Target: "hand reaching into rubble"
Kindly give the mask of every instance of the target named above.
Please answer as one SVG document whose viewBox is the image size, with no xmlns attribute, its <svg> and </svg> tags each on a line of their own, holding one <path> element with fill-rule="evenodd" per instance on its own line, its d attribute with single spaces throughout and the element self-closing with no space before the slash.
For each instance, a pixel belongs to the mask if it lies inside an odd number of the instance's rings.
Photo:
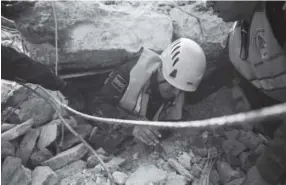
<svg viewBox="0 0 286 185">
<path fill-rule="evenodd" d="M 159 132 L 156 128 L 145 127 L 139 126 L 135 126 L 132 133 L 133 133 L 133 136 L 137 139 L 150 146 L 154 146 L 158 144 L 159 142 L 159 138 L 161 138 L 161 134 Z"/>
</svg>

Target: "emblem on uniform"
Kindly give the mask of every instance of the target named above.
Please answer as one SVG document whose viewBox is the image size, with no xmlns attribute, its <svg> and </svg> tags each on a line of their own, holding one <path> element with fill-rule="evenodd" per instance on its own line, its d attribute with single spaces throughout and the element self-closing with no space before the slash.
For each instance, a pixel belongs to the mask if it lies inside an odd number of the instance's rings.
<svg viewBox="0 0 286 185">
<path fill-rule="evenodd" d="M 118 74 L 117 74 L 114 79 L 113 79 L 111 83 L 113 87 L 117 89 L 119 92 L 123 92 L 125 89 L 128 83 Z"/>
<path fill-rule="evenodd" d="M 255 34 L 254 40 L 254 44 L 256 47 L 257 48 L 262 60 L 264 60 L 268 58 L 267 45 L 267 41 L 263 38 L 265 37 L 264 35 L 264 31 L 265 33 L 264 29 L 261 28 L 257 29 L 257 30 Z"/>
</svg>

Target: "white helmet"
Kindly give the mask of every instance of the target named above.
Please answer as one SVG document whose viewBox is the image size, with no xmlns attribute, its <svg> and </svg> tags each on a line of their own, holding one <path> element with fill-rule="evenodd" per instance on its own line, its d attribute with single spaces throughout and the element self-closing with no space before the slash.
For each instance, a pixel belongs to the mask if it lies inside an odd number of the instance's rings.
<svg viewBox="0 0 286 185">
<path fill-rule="evenodd" d="M 204 74 L 206 66 L 206 58 L 204 52 L 200 46 L 195 42 L 189 39 L 185 38 L 180 38 L 169 45 L 163 52 L 160 57 L 162 61 L 162 67 L 163 75 L 166 81 L 175 87 L 181 90 L 185 91 L 189 91 L 191 92 L 196 90 Z"/>
</svg>

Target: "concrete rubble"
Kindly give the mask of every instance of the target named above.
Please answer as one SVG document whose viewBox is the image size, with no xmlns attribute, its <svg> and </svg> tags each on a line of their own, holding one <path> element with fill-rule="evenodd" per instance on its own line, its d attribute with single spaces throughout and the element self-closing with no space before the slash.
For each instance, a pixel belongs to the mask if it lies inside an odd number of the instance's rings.
<svg viewBox="0 0 286 185">
<path fill-rule="evenodd" d="M 92 145 L 111 173 L 116 183 L 120 185 L 144 185 L 148 184 L 173 185 L 202 184 L 203 179 L 208 179 L 212 185 L 239 185 L 244 176 L 245 171 L 253 166 L 256 160 L 266 147 L 266 142 L 254 132 L 240 128 L 220 128 L 209 131 L 189 129 L 185 129 L 161 142 L 159 152 L 152 148 L 137 143 L 131 142 L 123 146 L 119 152 L 108 152 L 95 141 L 99 127 L 98 123 L 82 121 L 74 116 L 65 113 L 64 119 L 77 131 L 80 136 L 89 142 L 93 141 Z M 229 26 L 217 18 L 213 18 L 211 12 L 200 3 L 178 2 L 179 6 L 186 11 L 195 11 L 195 15 L 200 16 L 207 35 L 203 41 L 201 37 L 197 21 L 178 9 L 170 2 L 161 2 L 145 3 L 128 2 L 105 4 L 74 2 L 67 2 L 68 6 L 64 6 L 63 2 L 55 2 L 59 20 L 59 37 L 66 42 L 60 44 L 60 49 L 66 51 L 75 53 L 82 50 L 105 50 L 113 54 L 117 53 L 112 49 L 136 50 L 141 46 L 157 50 L 161 50 L 171 42 L 174 33 L 189 38 L 195 38 L 202 43 L 207 52 L 212 52 L 221 47 L 220 45 L 228 31 Z M 51 105 L 35 95 L 26 99 L 10 118 L 1 124 L 1 144 L 2 174 L 1 184 L 6 185 L 21 184 L 26 185 L 107 185 L 111 184 L 97 157 L 75 136 L 66 128 L 62 129 L 62 124 Z M 33 48 L 32 57 L 48 65 L 54 61 L 54 48 L 45 44 L 37 45 L 38 42 L 54 43 L 54 24 L 51 14 L 51 5 L 46 2 L 39 2 L 34 15 L 28 15 L 22 18 L 23 23 L 19 27 L 23 34 L 32 44 L 28 44 L 29 49 Z M 231 101 L 231 89 L 224 87 L 200 102 L 185 106 L 189 114 L 187 120 L 224 115 L 234 113 Z M 5 115 L 9 114 L 14 106 L 25 98 L 29 93 L 23 88 L 19 88 L 8 97 L 10 104 L 5 111 Z M 47 31 L 47 37 L 32 38 L 27 31 L 27 27 L 32 25 L 31 31 L 36 33 L 43 29 Z M 108 57 L 105 52 L 103 61 L 108 63 Z M 107 140 L 111 138 L 111 134 L 105 133 Z M 59 98 L 57 93 L 50 91 L 55 97 Z M 6 94 L 1 92 L 1 97 L 7 98 Z M 68 30 L 70 38 L 64 37 Z M 91 61 L 97 57 L 89 57 Z M 4 91 L 8 93 L 8 85 Z M 220 26 L 220 30 L 215 29 Z"/>
</svg>

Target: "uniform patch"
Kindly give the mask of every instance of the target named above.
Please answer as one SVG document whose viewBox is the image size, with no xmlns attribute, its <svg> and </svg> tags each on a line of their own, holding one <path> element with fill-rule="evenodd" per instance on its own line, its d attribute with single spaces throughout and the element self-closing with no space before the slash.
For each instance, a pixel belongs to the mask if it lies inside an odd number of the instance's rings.
<svg viewBox="0 0 286 185">
<path fill-rule="evenodd" d="M 128 83 L 118 74 L 117 74 L 114 79 L 113 79 L 111 83 L 113 87 L 119 91 L 119 92 L 123 92 L 125 89 Z"/>
</svg>

